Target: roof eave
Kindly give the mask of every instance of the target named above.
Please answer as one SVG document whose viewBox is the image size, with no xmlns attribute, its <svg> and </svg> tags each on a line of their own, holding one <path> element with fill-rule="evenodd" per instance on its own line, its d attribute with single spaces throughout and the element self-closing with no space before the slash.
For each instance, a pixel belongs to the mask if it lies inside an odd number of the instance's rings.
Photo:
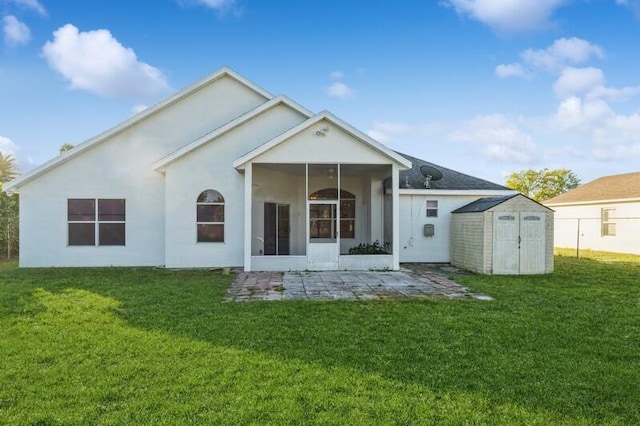
<svg viewBox="0 0 640 426">
<path fill-rule="evenodd" d="M 196 150 L 203 145 L 235 129 L 254 118 L 282 104 L 288 106 L 308 118 L 313 114 L 307 109 L 285 96 L 280 95 L 262 104 L 248 112 L 225 124 L 166 156 L 154 163 L 152 167 L 155 171 L 164 172 L 168 165 Z"/>
<path fill-rule="evenodd" d="M 303 131 L 323 120 L 328 121 L 370 146 L 380 153 L 392 160 L 403 170 L 410 169 L 412 165 L 411 161 L 394 152 L 352 126 L 325 110 L 324 110 L 300 124 L 240 157 L 233 162 L 233 167 L 239 170 L 245 169 L 245 164 L 277 146 L 284 141 L 293 137 Z"/>
<path fill-rule="evenodd" d="M 32 181 L 53 168 L 63 164 L 89 149 L 123 132 L 151 116 L 156 114 L 206 86 L 226 76 L 231 77 L 267 99 L 271 99 L 273 95 L 260 87 L 241 76 L 229 68 L 224 66 L 208 76 L 192 84 L 152 106 L 109 129 L 87 140 L 68 151 L 46 162 L 40 166 L 35 168 L 31 171 L 13 180 L 5 185 L 5 191 L 17 192 L 20 187 Z"/>
</svg>

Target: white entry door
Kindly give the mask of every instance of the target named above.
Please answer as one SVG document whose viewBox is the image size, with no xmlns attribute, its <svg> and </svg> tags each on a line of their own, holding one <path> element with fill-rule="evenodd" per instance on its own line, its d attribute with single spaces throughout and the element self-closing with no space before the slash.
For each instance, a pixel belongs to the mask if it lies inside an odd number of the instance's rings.
<svg viewBox="0 0 640 426">
<path fill-rule="evenodd" d="M 338 268 L 339 246 L 338 205 L 338 201 L 310 201 L 308 205 L 308 248 L 307 253 L 309 269 L 314 270 L 335 270 Z"/>
<path fill-rule="evenodd" d="M 545 213 L 520 213 L 520 274 L 540 274 L 545 272 L 545 239 Z"/>
<path fill-rule="evenodd" d="M 539 274 L 545 271 L 545 213 L 510 213 L 495 212 L 494 217 L 493 270 L 494 274 Z"/>
</svg>

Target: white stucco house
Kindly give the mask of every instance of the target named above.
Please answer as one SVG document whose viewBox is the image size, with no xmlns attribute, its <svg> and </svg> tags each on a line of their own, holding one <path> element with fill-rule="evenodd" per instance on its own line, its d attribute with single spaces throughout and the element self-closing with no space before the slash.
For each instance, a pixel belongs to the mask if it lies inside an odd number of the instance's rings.
<svg viewBox="0 0 640 426">
<path fill-rule="evenodd" d="M 602 177 L 544 202 L 545 205 L 555 210 L 555 246 L 562 248 L 587 249 L 623 253 L 640 254 L 640 172 L 636 172 Z"/>
<path fill-rule="evenodd" d="M 450 212 L 478 198 L 513 194 L 508 188 L 395 152 L 325 110 L 316 115 L 285 96 L 275 96 L 226 67 L 5 185 L 5 190 L 20 193 L 20 267 L 69 266 L 134 266 L 207 267 L 240 266 L 246 270 L 399 269 L 399 262 L 450 262 Z M 387 248 L 387 254 L 348 254 L 352 247 L 378 242 Z M 441 173 L 426 186 L 423 166 Z"/>
</svg>

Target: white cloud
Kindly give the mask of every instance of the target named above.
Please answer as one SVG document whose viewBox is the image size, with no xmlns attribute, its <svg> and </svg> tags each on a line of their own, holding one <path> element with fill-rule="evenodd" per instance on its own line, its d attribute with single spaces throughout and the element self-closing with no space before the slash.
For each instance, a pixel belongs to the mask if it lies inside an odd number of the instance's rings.
<svg viewBox="0 0 640 426">
<path fill-rule="evenodd" d="M 334 97 L 340 99 L 349 99 L 354 95 L 354 91 L 350 87 L 344 83 L 340 82 L 335 82 L 330 85 L 327 91 L 330 97 Z"/>
<path fill-rule="evenodd" d="M 177 0 L 178 3 L 187 4 L 192 4 L 201 5 L 208 8 L 212 9 L 221 14 L 224 14 L 228 12 L 233 11 L 239 14 L 239 11 L 235 8 L 236 0 Z"/>
<path fill-rule="evenodd" d="M 25 45 L 31 40 L 31 32 L 28 26 L 12 15 L 8 15 L 3 18 L 3 31 L 6 45 L 12 46 Z"/>
<path fill-rule="evenodd" d="M 600 69 L 591 67 L 583 68 L 566 67 L 562 72 L 560 76 L 553 85 L 553 89 L 558 96 L 563 99 L 575 95 L 588 93 L 598 87 L 602 87 L 605 81 L 604 73 Z"/>
<path fill-rule="evenodd" d="M 515 122 L 500 114 L 480 116 L 461 124 L 458 129 L 448 136 L 455 141 L 478 143 L 483 147 L 483 154 L 490 159 L 513 163 L 530 163 L 535 159 L 538 149 L 531 136 L 523 132 Z"/>
<path fill-rule="evenodd" d="M 38 0 L 7 0 L 8 3 L 13 3 L 21 7 L 32 10 L 42 16 L 47 16 L 47 11 Z"/>
<path fill-rule="evenodd" d="M 412 131 L 412 126 L 406 123 L 402 122 L 378 121 L 374 121 L 372 128 L 367 133 L 369 136 L 378 141 L 385 144 L 393 141 L 395 135 L 406 133 Z"/>
<path fill-rule="evenodd" d="M 142 104 L 137 104 L 133 106 L 131 110 L 133 114 L 137 114 L 147 109 L 148 107 L 148 105 Z"/>
<path fill-rule="evenodd" d="M 329 76 L 331 80 L 338 80 L 343 79 L 345 75 L 343 71 L 337 70 L 333 71 L 332 71 Z"/>
<path fill-rule="evenodd" d="M 592 58 L 604 58 L 604 52 L 601 47 L 579 38 L 574 37 L 572 38 L 563 38 L 555 40 L 553 44 L 545 49 L 533 50 L 535 49 L 528 49 L 521 53 L 521 57 L 529 66 L 540 69 L 550 71 L 556 71 L 569 64 L 573 65 L 585 63 Z"/>
<path fill-rule="evenodd" d="M 565 99 L 561 102 L 553 119 L 553 124 L 557 125 L 560 129 L 580 129 L 594 124 L 613 114 L 613 112 L 607 103 L 599 99 L 591 99 L 586 101 L 576 96 L 572 96 Z"/>
<path fill-rule="evenodd" d="M 137 99 L 149 98 L 170 90 L 164 74 L 158 69 L 138 60 L 133 49 L 125 47 L 116 40 L 109 31 L 104 29 L 84 32 L 79 32 L 77 28 L 70 23 L 53 32 L 54 39 L 44 45 L 42 51 L 50 66 L 67 80 L 71 89 L 86 90 L 103 96 L 122 97 Z"/>
<path fill-rule="evenodd" d="M 549 128 L 554 129 L 559 140 L 572 141 L 580 154 L 587 158 L 598 162 L 617 161 L 626 161 L 637 162 L 640 157 L 640 114 L 636 113 L 627 115 L 618 113 L 612 109 L 608 103 L 601 98 L 590 96 L 582 98 L 575 96 L 562 101 L 556 113 L 549 122 Z"/>
<path fill-rule="evenodd" d="M 567 2 L 567 0 L 444 0 L 444 4 L 453 7 L 458 14 L 480 21 L 497 31 L 506 32 L 512 32 L 527 31 L 551 26 L 551 18 L 555 10 Z"/>
<path fill-rule="evenodd" d="M 616 0 L 616 4 L 629 8 L 636 16 L 640 18 L 640 0 Z"/>
<path fill-rule="evenodd" d="M 11 155 L 15 157 L 16 153 L 19 149 L 17 145 L 10 139 L 6 137 L 2 136 L 0 136 L 0 152 L 5 155 Z"/>
<path fill-rule="evenodd" d="M 601 86 L 596 87 L 588 93 L 588 96 L 592 98 L 603 98 L 608 100 L 612 102 L 620 101 L 624 101 L 629 99 L 640 94 L 640 86 L 624 87 L 619 89 Z"/>
<path fill-rule="evenodd" d="M 502 64 L 497 66 L 495 70 L 496 75 L 502 78 L 515 77 L 525 77 L 528 75 L 527 72 L 521 64 L 515 63 L 510 64 Z"/>
</svg>

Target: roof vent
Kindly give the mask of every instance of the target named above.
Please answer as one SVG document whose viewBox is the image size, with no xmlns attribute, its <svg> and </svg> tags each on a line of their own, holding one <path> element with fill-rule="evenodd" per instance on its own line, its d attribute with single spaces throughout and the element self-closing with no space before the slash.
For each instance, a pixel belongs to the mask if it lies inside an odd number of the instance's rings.
<svg viewBox="0 0 640 426">
<path fill-rule="evenodd" d="M 423 165 L 420 167 L 420 171 L 425 178 L 424 184 L 426 190 L 431 188 L 431 182 L 440 180 L 443 176 L 442 172 L 437 168 L 433 166 L 429 165 Z"/>
</svg>

